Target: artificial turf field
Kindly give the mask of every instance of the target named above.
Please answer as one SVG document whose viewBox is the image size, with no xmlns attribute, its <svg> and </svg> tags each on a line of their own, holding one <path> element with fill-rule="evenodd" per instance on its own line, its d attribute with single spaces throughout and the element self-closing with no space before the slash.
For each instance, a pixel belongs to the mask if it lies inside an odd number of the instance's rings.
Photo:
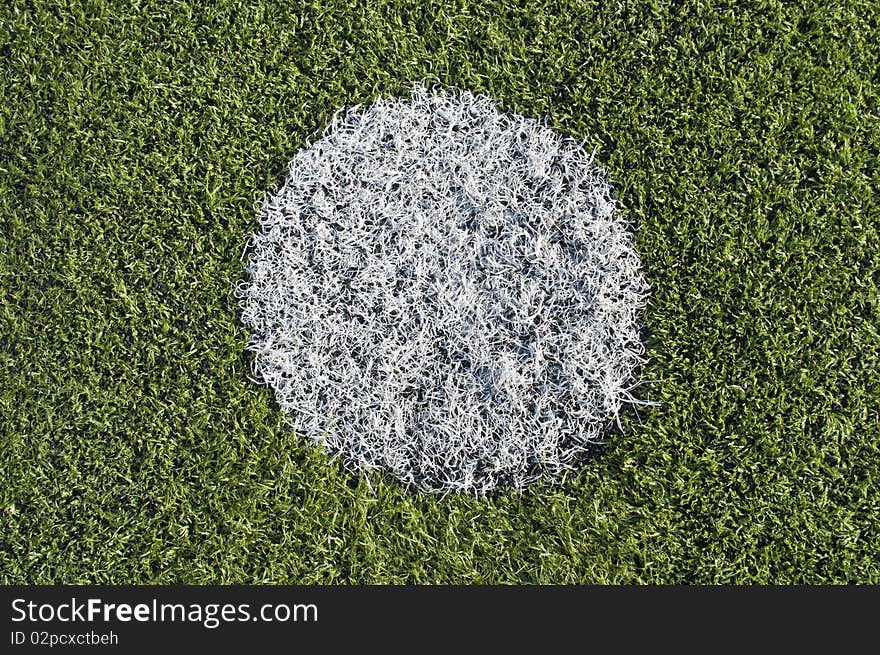
<svg viewBox="0 0 880 655">
<path fill-rule="evenodd" d="M 11 2 L 0 9 L 0 583 L 711 583 L 880 582 L 880 165 L 879 161 L 880 6 L 871 2 L 314 2 L 310 3 Z M 256 224 L 255 203 L 283 179 L 288 159 L 326 124 L 337 108 L 404 91 L 422 78 L 490 94 L 506 109 L 537 117 L 594 148 L 636 230 L 634 234 L 653 295 L 644 314 L 648 358 L 638 395 L 662 405 L 622 417 L 604 448 L 561 484 L 483 498 L 415 494 L 377 476 L 357 479 L 287 429 L 268 389 L 248 380 L 250 362 L 233 287 L 243 277 L 242 250 Z"/>
</svg>

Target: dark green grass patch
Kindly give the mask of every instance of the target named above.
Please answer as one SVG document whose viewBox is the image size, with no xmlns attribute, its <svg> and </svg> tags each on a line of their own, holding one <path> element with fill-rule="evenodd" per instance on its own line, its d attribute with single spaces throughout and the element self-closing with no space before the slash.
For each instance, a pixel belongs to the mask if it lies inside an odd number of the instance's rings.
<svg viewBox="0 0 880 655">
<path fill-rule="evenodd" d="M 880 582 L 880 204 L 879 10 L 873 2 L 333 2 L 290 3 L 28 2 L 13 0 L 0 7 L 0 490 L 0 582 L 230 583 L 439 582 Z M 380 479 L 357 480 L 287 431 L 267 389 L 251 382 L 233 286 L 242 275 L 243 242 L 256 227 L 254 205 L 284 174 L 286 161 L 341 107 L 396 92 L 425 77 L 493 95 L 508 109 L 548 118 L 551 125 L 594 146 L 632 220 L 653 296 L 645 315 L 649 355 L 641 395 L 663 404 L 625 419 L 604 450 L 562 485 L 485 499 L 416 495 Z"/>
</svg>

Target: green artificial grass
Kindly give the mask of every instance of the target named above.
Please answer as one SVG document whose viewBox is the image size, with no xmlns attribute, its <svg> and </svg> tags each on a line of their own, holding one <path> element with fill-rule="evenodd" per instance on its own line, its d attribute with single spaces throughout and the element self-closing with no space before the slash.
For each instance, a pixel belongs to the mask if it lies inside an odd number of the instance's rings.
<svg viewBox="0 0 880 655">
<path fill-rule="evenodd" d="M 880 582 L 880 160 L 880 73 L 880 6 L 873 2 L 464 2 L 212 2 L 11 2 L 0 6 L 0 581 L 6 583 L 547 583 Z M 639 395 L 662 404 L 624 417 L 604 448 L 561 484 L 483 499 L 408 493 L 391 480 L 354 478 L 287 429 L 268 389 L 252 382 L 233 287 L 243 274 L 242 249 L 257 225 L 254 204 L 283 178 L 289 158 L 343 106 L 402 91 L 423 77 L 480 92 L 594 146 L 631 220 L 653 295 L 644 316 L 648 354 Z"/>
</svg>

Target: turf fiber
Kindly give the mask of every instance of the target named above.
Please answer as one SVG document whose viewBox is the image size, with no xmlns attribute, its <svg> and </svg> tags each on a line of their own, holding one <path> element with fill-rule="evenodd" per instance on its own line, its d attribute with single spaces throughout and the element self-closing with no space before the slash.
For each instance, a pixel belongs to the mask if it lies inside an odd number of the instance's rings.
<svg viewBox="0 0 880 655">
<path fill-rule="evenodd" d="M 278 2 L 11 2 L 0 11 L 0 583 L 232 583 L 570 583 L 880 582 L 880 318 L 879 5 L 870 1 L 731 2 Z M 391 480 L 354 478 L 287 429 L 269 390 L 248 380 L 247 336 L 232 289 L 243 273 L 243 239 L 256 228 L 255 204 L 282 179 L 287 161 L 341 107 L 404 91 L 423 77 L 493 96 L 505 109 L 533 116 L 594 147 L 632 221 L 652 296 L 644 315 L 648 358 L 639 395 L 662 404 L 624 417 L 604 448 L 561 484 L 482 499 L 407 493 Z"/>
</svg>

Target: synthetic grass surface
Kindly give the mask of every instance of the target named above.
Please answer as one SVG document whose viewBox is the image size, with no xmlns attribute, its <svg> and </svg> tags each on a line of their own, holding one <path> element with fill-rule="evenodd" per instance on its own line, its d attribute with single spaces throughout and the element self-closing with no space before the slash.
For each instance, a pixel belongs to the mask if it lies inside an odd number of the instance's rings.
<svg viewBox="0 0 880 655">
<path fill-rule="evenodd" d="M 878 78 L 880 9 L 874 2 L 626 2 L 446 2 L 214 3 L 208 7 L 166 2 L 6 2 L 0 9 L 0 467 L 0 581 L 5 583 L 668 582 L 880 582 L 880 248 Z M 254 204 L 284 176 L 286 162 L 339 108 L 400 91 L 425 77 L 492 95 L 507 109 L 548 118 L 550 126 L 594 146 L 637 230 L 636 241 L 654 294 L 644 315 L 649 359 L 640 396 L 662 402 L 610 433 L 608 446 L 562 485 L 481 500 L 406 493 L 395 482 L 355 480 L 286 429 L 269 390 L 248 380 L 247 338 L 231 288 L 241 277 L 244 240 L 256 227 Z"/>
</svg>

